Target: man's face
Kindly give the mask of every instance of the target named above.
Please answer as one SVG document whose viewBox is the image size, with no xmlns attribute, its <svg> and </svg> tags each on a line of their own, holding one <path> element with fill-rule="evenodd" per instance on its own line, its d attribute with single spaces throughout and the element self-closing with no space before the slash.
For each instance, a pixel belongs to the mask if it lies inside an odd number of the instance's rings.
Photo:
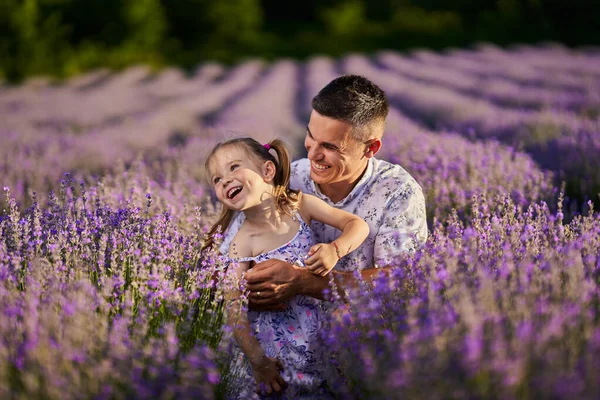
<svg viewBox="0 0 600 400">
<path fill-rule="evenodd" d="M 360 177 L 366 166 L 368 160 L 365 156 L 365 144 L 361 143 L 352 137 L 351 133 L 352 129 L 351 125 L 341 121 L 321 115 L 313 110 L 310 117 L 304 145 L 308 153 L 308 158 L 311 162 L 310 177 L 316 184 L 323 185 L 346 182 L 350 184 L 355 182 Z"/>
</svg>

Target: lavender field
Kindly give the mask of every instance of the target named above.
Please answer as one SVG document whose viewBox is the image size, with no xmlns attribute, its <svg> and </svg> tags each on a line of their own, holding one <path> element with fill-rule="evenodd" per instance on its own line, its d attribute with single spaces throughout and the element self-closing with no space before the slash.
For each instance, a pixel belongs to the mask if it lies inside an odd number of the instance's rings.
<svg viewBox="0 0 600 400">
<path fill-rule="evenodd" d="M 0 288 L 0 398 L 29 399 L 222 398 L 228 374 L 222 361 L 228 345 L 222 326 L 220 291 L 211 278 L 223 266 L 217 254 L 199 263 L 199 246 L 205 231 L 219 211 L 204 180 L 204 156 L 218 141 L 237 135 L 252 135 L 262 142 L 277 137 L 287 141 L 300 158 L 312 96 L 334 77 L 346 73 L 363 74 L 385 90 L 392 105 L 380 157 L 403 165 L 422 186 L 426 197 L 430 237 L 424 249 L 398 260 L 391 275 L 352 293 L 351 301 L 337 312 L 324 336 L 337 356 L 347 381 L 335 389 L 343 399 L 481 399 L 600 399 L 600 219 L 594 209 L 600 190 L 600 49 L 573 50 L 557 46 L 500 48 L 484 45 L 471 50 L 381 52 L 372 55 L 352 54 L 339 59 L 316 56 L 304 62 L 250 60 L 232 67 L 207 62 L 188 75 L 174 68 L 156 72 L 140 65 L 117 73 L 101 70 L 60 82 L 38 77 L 18 86 L 0 85 Z"/>
</svg>

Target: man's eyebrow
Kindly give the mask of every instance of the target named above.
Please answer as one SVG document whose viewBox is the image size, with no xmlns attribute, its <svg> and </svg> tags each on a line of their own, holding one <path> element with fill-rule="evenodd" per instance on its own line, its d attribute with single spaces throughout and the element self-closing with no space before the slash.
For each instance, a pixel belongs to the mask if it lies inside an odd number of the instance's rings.
<svg viewBox="0 0 600 400">
<path fill-rule="evenodd" d="M 337 150 L 339 149 L 339 146 L 332 143 L 327 142 L 323 142 L 322 145 L 327 145 Z M 310 132 L 310 128 L 307 125 L 307 132 L 309 136 L 313 139 L 315 139 L 314 138 L 311 131 Z"/>
<path fill-rule="evenodd" d="M 312 138 L 313 138 L 312 132 L 311 132 L 309 127 L 308 126 L 306 127 L 308 135 Z"/>
</svg>

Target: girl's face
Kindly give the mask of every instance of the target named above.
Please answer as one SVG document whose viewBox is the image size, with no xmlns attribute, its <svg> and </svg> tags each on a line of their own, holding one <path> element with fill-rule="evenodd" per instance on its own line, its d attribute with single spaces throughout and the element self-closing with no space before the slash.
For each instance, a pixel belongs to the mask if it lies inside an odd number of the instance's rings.
<svg viewBox="0 0 600 400">
<path fill-rule="evenodd" d="M 219 149 L 214 155 L 210 163 L 210 180 L 219 201 L 227 208 L 240 211 L 259 205 L 265 192 L 272 193 L 272 175 L 269 161 L 261 164 L 254 161 L 243 146 L 230 145 Z"/>
</svg>

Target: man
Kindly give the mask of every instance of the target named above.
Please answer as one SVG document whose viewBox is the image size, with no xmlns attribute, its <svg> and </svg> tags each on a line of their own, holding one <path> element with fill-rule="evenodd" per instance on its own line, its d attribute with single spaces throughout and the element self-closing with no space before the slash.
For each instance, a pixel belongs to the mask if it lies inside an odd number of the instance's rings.
<svg viewBox="0 0 600 400">
<path fill-rule="evenodd" d="M 427 229 L 424 198 L 421 187 L 402 167 L 374 158 L 382 145 L 382 138 L 389 106 L 384 92 L 365 77 L 350 75 L 334 79 L 314 97 L 304 145 L 309 157 L 292 163 L 291 187 L 316 196 L 330 204 L 362 217 L 369 224 L 370 234 L 361 247 L 341 259 L 331 273 L 338 288 L 356 284 L 353 272 L 359 270 L 363 279 L 370 281 L 375 275 L 389 270 L 389 265 L 404 252 L 411 252 L 424 243 L 428 234 Z M 255 310 L 275 310 L 285 308 L 285 302 L 296 295 L 303 294 L 324 300 L 324 291 L 329 288 L 329 277 L 321 277 L 311 274 L 306 268 L 295 266 L 280 260 L 272 259 L 255 265 L 246 275 L 250 304 Z M 336 239 L 341 233 L 334 228 L 317 222 L 311 222 L 318 241 L 328 243 Z M 241 223 L 238 217 L 231 225 L 226 233 L 224 244 L 235 235 Z"/>
</svg>

